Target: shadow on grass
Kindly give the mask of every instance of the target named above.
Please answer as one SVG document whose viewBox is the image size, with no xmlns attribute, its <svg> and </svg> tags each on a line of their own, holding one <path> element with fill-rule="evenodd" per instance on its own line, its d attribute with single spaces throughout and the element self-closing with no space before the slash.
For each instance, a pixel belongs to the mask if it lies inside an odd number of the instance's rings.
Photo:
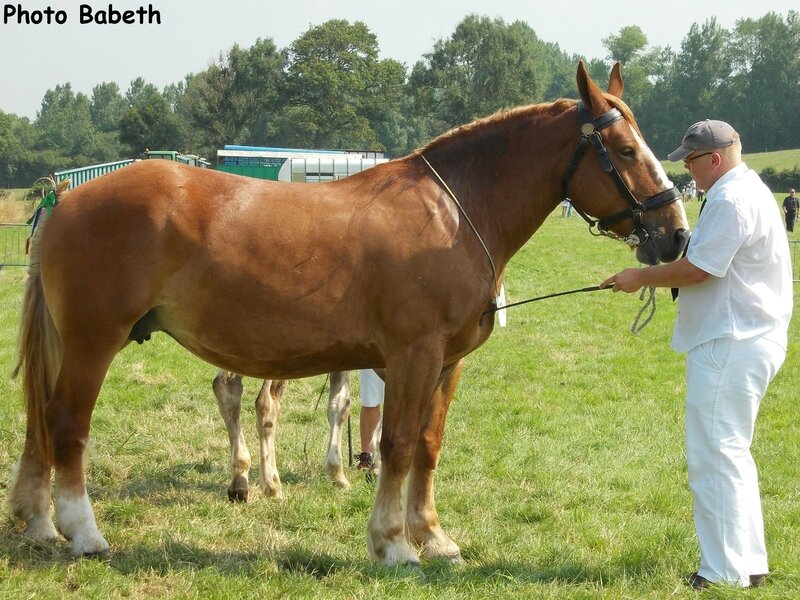
<svg viewBox="0 0 800 600">
<path fill-rule="evenodd" d="M 230 483 L 230 475 L 229 471 L 221 472 L 218 483 L 192 479 L 193 474 L 208 474 L 207 463 L 203 461 L 176 464 L 167 469 L 130 478 L 122 482 L 110 480 L 106 482 L 101 478 L 92 479 L 90 475 L 87 485 L 90 498 L 97 500 L 112 498 L 139 499 L 147 499 L 149 503 L 158 506 L 168 506 L 185 502 L 185 497 L 180 494 L 200 493 L 214 495 L 227 500 L 227 490 Z M 291 485 L 307 483 L 320 479 L 322 475 L 308 477 L 308 473 L 289 470 L 281 473 L 281 482 L 285 485 Z M 249 475 L 249 485 L 251 489 L 258 486 L 258 470 L 252 469 Z"/>
<path fill-rule="evenodd" d="M 409 578 L 426 587 L 434 589 L 443 586 L 460 585 L 469 582 L 494 583 L 502 586 L 526 584 L 585 585 L 606 587 L 632 580 L 637 570 L 645 578 L 640 565 L 621 565 L 617 563 L 590 565 L 579 562 L 560 561 L 557 565 L 537 565 L 516 561 L 498 561 L 490 563 L 453 565 L 447 560 L 425 560 L 421 568 L 408 566 L 387 567 L 368 559 L 348 560 L 298 546 L 276 551 L 242 552 L 218 552 L 171 540 L 156 546 L 142 545 L 115 549 L 109 557 L 73 559 L 69 544 L 62 538 L 55 542 L 34 542 L 24 537 L 17 527 L 7 523 L 0 531 L 0 550 L 9 565 L 32 571 L 50 566 L 68 565 L 85 560 L 99 560 L 119 574 L 129 576 L 145 571 L 164 576 L 177 572 L 195 572 L 210 568 L 224 576 L 263 578 L 267 573 L 280 573 L 323 580 L 341 574 L 363 580 Z"/>
</svg>

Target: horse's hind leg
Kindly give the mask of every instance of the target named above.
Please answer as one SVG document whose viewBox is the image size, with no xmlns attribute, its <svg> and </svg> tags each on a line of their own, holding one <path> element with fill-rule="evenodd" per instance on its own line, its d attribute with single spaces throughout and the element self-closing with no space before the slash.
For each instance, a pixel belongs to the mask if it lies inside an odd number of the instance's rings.
<svg viewBox="0 0 800 600">
<path fill-rule="evenodd" d="M 104 554 L 109 550 L 109 545 L 98 530 L 87 493 L 83 461 L 89 433 L 91 417 L 102 382 L 116 350 L 103 354 L 96 349 L 103 347 L 95 338 L 78 348 L 65 345 L 62 367 L 51 400 L 44 409 L 54 459 L 56 522 L 58 529 L 72 544 L 72 552 L 74 556 Z M 105 347 L 123 347 L 123 340 L 117 345 L 111 344 Z"/>
<path fill-rule="evenodd" d="M 324 469 L 331 481 L 336 485 L 345 489 L 350 489 L 350 484 L 343 471 L 341 446 L 343 425 L 350 411 L 351 401 L 349 390 L 349 372 L 343 371 L 330 373 L 330 387 L 327 413 L 329 425 L 329 432 L 328 448 L 324 465 Z"/>
<path fill-rule="evenodd" d="M 423 555 L 428 558 L 441 557 L 447 558 L 454 562 L 460 562 L 460 548 L 443 532 L 435 505 L 433 489 L 434 474 L 439 460 L 446 416 L 463 367 L 463 360 L 450 368 L 444 370 L 423 421 L 410 473 L 407 494 L 406 516 L 410 538 L 416 544 L 421 547 Z"/>
<path fill-rule="evenodd" d="M 212 388 L 216 397 L 219 410 L 223 418 L 228 432 L 231 451 L 231 458 L 230 463 L 232 474 L 232 479 L 228 491 L 228 497 L 231 502 L 236 501 L 247 502 L 249 491 L 248 475 L 251 464 L 251 457 L 245 441 L 240 422 L 241 400 L 243 391 L 242 376 L 224 371 L 219 371 L 213 381 Z"/>
<path fill-rule="evenodd" d="M 14 467 L 11 489 L 9 500 L 12 516 L 25 522 L 27 526 L 25 534 L 33 540 L 52 540 L 58 536 L 50 514 L 50 503 L 51 463 L 42 456 L 31 422 L 29 422 L 22 456 Z"/>
<path fill-rule="evenodd" d="M 265 380 L 259 393 L 256 403 L 257 422 L 260 444 L 259 484 L 265 496 L 283 498 L 281 483 L 276 463 L 275 446 L 275 432 L 280 412 L 280 402 L 287 385 L 286 380 Z"/>
</svg>

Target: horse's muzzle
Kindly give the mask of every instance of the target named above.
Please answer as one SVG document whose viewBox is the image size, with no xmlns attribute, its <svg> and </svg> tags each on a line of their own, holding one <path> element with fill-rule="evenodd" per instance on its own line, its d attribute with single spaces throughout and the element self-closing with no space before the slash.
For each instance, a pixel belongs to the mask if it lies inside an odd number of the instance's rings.
<svg viewBox="0 0 800 600">
<path fill-rule="evenodd" d="M 688 229 L 682 228 L 677 228 L 671 237 L 661 237 L 653 235 L 642 245 L 637 248 L 636 254 L 637 258 L 642 264 L 653 265 L 663 262 L 672 262 L 681 256 L 688 243 L 690 233 Z"/>
</svg>

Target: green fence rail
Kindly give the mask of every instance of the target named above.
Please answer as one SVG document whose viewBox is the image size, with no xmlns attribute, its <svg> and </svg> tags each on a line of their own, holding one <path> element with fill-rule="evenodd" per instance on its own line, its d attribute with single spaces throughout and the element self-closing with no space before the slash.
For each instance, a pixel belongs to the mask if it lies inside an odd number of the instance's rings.
<svg viewBox="0 0 800 600">
<path fill-rule="evenodd" d="M 81 184 L 100 176 L 106 174 L 133 163 L 134 159 L 128 159 L 119 161 L 94 165 L 66 170 L 54 173 L 56 183 L 68 178 L 71 180 L 71 188 L 74 188 Z"/>
</svg>

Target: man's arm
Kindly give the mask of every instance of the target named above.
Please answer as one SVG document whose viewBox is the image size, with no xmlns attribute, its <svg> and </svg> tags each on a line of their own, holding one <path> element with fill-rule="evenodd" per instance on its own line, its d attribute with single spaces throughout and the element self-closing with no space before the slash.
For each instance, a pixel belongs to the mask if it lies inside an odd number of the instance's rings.
<svg viewBox="0 0 800 600">
<path fill-rule="evenodd" d="M 682 288 L 701 283 L 710 277 L 710 274 L 690 263 L 688 259 L 684 257 L 674 262 L 640 268 L 634 268 L 626 269 L 608 278 L 600 284 L 600 288 L 613 287 L 613 292 L 623 291 L 629 293 L 635 292 L 644 287 L 653 286 L 657 287 Z"/>
</svg>

